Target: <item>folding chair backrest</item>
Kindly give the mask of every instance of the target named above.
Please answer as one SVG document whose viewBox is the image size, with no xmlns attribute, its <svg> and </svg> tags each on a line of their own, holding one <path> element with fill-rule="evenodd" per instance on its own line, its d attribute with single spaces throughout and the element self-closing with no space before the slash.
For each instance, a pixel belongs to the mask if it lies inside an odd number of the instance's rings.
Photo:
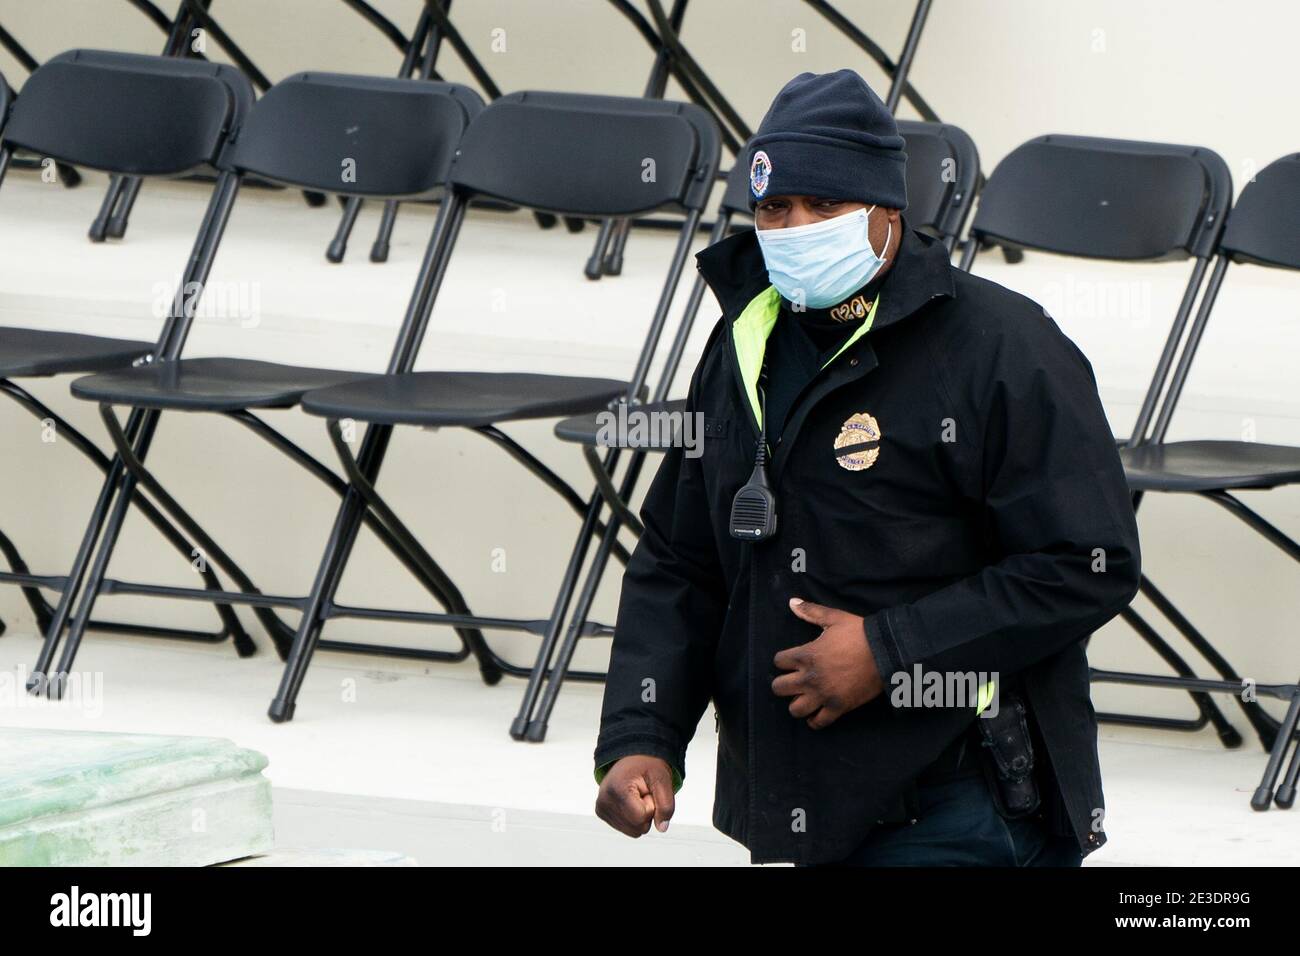
<svg viewBox="0 0 1300 956">
<path fill-rule="evenodd" d="M 482 99 L 470 88 L 453 83 L 322 73 L 299 73 L 276 84 L 257 103 L 232 148 L 230 160 L 234 168 L 291 186 L 349 195 L 416 199 L 433 195 L 444 185 L 458 143 L 469 122 L 483 109 Z"/>
<path fill-rule="evenodd" d="M 898 128 L 905 141 L 907 199 L 906 217 L 911 226 L 945 241 L 951 249 L 961 234 L 973 205 L 980 171 L 980 159 L 974 142 L 964 130 L 950 124 L 915 121 L 898 121 Z"/>
<path fill-rule="evenodd" d="M 13 94 L 6 82 L 4 76 L 0 73 L 0 130 L 3 130 L 6 123 L 13 100 Z"/>
<path fill-rule="evenodd" d="M 1220 244 L 1221 250 L 1235 261 L 1300 270 L 1300 152 L 1278 159 L 1263 169 L 1245 186 L 1230 213 Z"/>
<path fill-rule="evenodd" d="M 716 125 L 706 111 L 693 105 L 660 100 L 563 93 L 520 92 L 504 96 L 486 107 L 466 132 L 450 178 L 461 190 L 540 210 L 572 215 L 610 217 L 636 215 L 671 206 L 698 211 L 707 203 L 717 168 L 721 140 Z"/>
<path fill-rule="evenodd" d="M 1077 256 L 1117 260 L 1151 260 L 1211 256 L 1231 200 L 1231 178 L 1226 165 L 1219 155 L 1206 148 L 1076 136 L 1046 135 L 1024 143 L 1000 162 L 984 185 L 972 230 L 979 241 Z"/>
<path fill-rule="evenodd" d="M 235 67 L 195 60 L 75 49 L 53 58 L 31 74 L 15 101 L 3 137 L 5 144 L 75 165 L 132 176 L 178 176 L 209 166 L 220 168 L 227 132 L 241 124 L 255 97 L 246 77 Z"/>
<path fill-rule="evenodd" d="M 1300 269 L 1300 154 L 1293 154 L 1274 161 L 1245 186 L 1229 214 L 1218 247 L 1220 257 L 1216 263 L 1175 369 L 1169 379 L 1169 386 L 1150 434 L 1151 442 L 1164 441 L 1188 377 L 1230 261 L 1290 269 Z"/>
</svg>

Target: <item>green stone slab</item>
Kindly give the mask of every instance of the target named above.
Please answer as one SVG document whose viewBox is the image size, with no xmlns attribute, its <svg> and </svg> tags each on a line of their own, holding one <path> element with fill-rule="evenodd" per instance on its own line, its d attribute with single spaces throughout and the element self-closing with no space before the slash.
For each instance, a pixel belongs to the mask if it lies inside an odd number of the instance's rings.
<svg viewBox="0 0 1300 956">
<path fill-rule="evenodd" d="M 321 868 L 413 867 L 419 865 L 414 858 L 396 851 L 381 851 L 335 848 L 302 849 L 298 848 L 280 848 L 268 854 L 231 862 L 222 866 Z"/>
<path fill-rule="evenodd" d="M 177 866 L 210 865 L 270 851 L 273 843 L 270 782 L 262 773 L 267 757 L 223 739 L 0 728 L 0 866 Z"/>
</svg>

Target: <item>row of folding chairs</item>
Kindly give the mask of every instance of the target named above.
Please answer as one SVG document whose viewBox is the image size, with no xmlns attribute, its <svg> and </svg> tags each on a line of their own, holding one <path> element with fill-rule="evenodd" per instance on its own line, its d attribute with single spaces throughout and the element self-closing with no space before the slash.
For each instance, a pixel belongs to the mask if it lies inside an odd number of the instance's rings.
<svg viewBox="0 0 1300 956">
<path fill-rule="evenodd" d="M 256 103 L 235 70 L 187 61 L 81 51 L 55 59 L 32 76 L 5 134 L 6 149 L 26 148 L 134 177 L 181 174 L 200 165 L 215 171 L 219 185 L 183 282 L 204 281 L 240 177 L 251 175 L 355 195 L 426 196 L 449 185 L 437 149 L 460 150 L 457 169 L 477 169 L 489 185 L 459 184 L 462 197 L 484 196 L 582 216 L 629 215 L 673 205 L 685 215 L 677 253 L 630 381 L 410 372 L 433 304 L 429 289 L 418 289 L 386 377 L 351 382 L 356 374 L 229 359 L 180 359 L 192 317 L 173 314 L 155 344 L 7 329 L 5 375 L 99 372 L 74 383 L 75 396 L 98 402 L 116 455 L 71 573 L 56 578 L 17 571 L 7 578 L 32 590 L 55 585 L 63 596 L 43 622 L 46 640 L 32 678 L 58 693 L 90 620 L 96 595 L 108 591 L 213 601 L 228 628 L 242 654 L 253 648 L 230 607 L 250 605 L 290 663 L 272 715 L 289 717 L 308 662 L 328 616 L 436 621 L 456 625 L 465 645 L 457 654 L 428 653 L 435 659 L 459 659 L 473 650 L 490 682 L 505 672 L 529 674 L 529 711 L 546 667 L 513 668 L 488 651 L 479 626 L 541 631 L 544 662 L 551 654 L 591 535 L 603 533 L 601 569 L 588 579 L 593 590 L 611 553 L 627 558 L 615 539 L 618 524 L 601 522 L 602 495 L 582 497 L 499 430 L 501 422 L 601 410 L 612 400 L 640 400 L 667 317 L 670 302 L 716 168 L 717 132 L 702 110 L 663 101 L 525 93 L 504 99 L 459 136 L 432 106 L 453 101 L 473 117 L 482 106 L 465 87 L 360 78 L 294 77 Z M 478 429 L 560 491 L 584 518 L 556 606 L 545 621 L 474 617 L 450 580 L 373 489 L 392 425 L 457 425 Z M 162 410 L 215 411 L 240 421 L 327 481 L 328 471 L 253 415 L 252 409 L 290 407 L 302 400 L 307 410 L 326 417 L 348 481 L 332 480 L 345 499 L 311 597 L 304 599 L 260 595 L 238 565 L 144 467 L 144 456 Z M 225 591 L 212 571 L 205 589 L 187 591 L 106 579 L 105 570 L 128 507 L 153 500 L 177 549 L 195 544 L 240 590 Z M 369 522 L 445 608 L 446 614 L 426 616 L 374 609 L 339 609 L 332 598 L 360 521 Z M 956 242 L 979 163 L 968 137 L 955 128 L 913 123 L 907 130 L 912 149 L 935 151 L 914 184 L 918 223 Z M 703 294 L 698 281 L 665 361 L 654 398 L 667 397 Z M 461 228 L 462 204 L 445 201 L 425 264 L 424 283 L 440 282 L 445 263 L 438 245 Z M 363 107 L 386 121 L 345 124 L 369 130 L 364 143 L 334 143 L 317 130 L 335 130 L 338 116 L 361 116 Z M 743 173 L 731 179 L 713 235 L 725 233 L 732 214 L 748 214 Z M 115 119 L 110 129 L 59 126 L 72 104 L 93 89 L 83 108 Z M 358 456 L 349 454 L 339 435 L 341 418 L 373 424 Z M 227 118 L 200 109 L 199 88 L 230 90 Z M 577 148 L 567 141 L 590 113 L 601 125 L 601 141 Z M 661 186 L 648 190 L 628 161 L 655 154 Z M 344 155 L 371 173 L 350 188 L 338 180 L 337 157 Z M 499 142 L 465 154 L 491 120 L 508 131 Z M 377 180 L 377 170 L 424 168 L 426 180 Z M 314 627 L 288 628 L 273 612 L 299 609 Z M 556 155 L 525 159 L 538 150 L 511 150 L 520 142 L 555 143 Z M 595 471 L 606 482 L 620 451 L 613 449 Z M 609 183 L 571 173 L 575 170 L 611 169 Z M 237 145 L 214 140 L 219 129 L 238 129 Z M 117 406 L 132 409 L 125 427 L 112 412 Z M 142 166 L 133 152 L 150 150 L 153 165 Z M 115 479 L 125 488 L 113 503 Z M 960 168 L 960 182 L 945 173 Z"/>
<path fill-rule="evenodd" d="M 486 681 L 510 672 L 529 678 L 512 734 L 540 741 L 564 678 L 599 679 L 568 671 L 579 638 L 611 632 L 587 617 L 610 557 L 626 559 L 618 531 L 638 528 L 629 506 L 648 447 L 598 447 L 595 415 L 613 403 L 666 403 L 704 292 L 697 281 L 650 393 L 647 379 L 667 325 L 669 307 L 716 171 L 719 137 L 708 115 L 684 103 L 565 94 L 516 93 L 484 108 L 475 93 L 455 85 L 318 74 L 292 76 L 256 103 L 238 72 L 211 64 L 79 51 L 47 63 L 29 80 L 4 132 L 0 163 L 17 147 L 127 176 L 178 175 L 207 165 L 218 179 L 183 282 L 204 282 L 242 177 L 254 175 L 287 185 L 348 195 L 404 199 L 443 195 L 436 225 L 385 376 L 371 376 L 242 360 L 181 358 L 193 314 L 173 312 L 153 344 L 0 329 L 0 369 L 6 393 L 41 412 L 11 379 L 68 372 L 98 372 L 73 384 L 74 395 L 98 403 L 115 453 L 71 573 L 52 577 L 11 570 L 1 580 L 60 592 L 34 676 L 57 693 L 102 592 L 149 594 L 214 603 L 239 642 L 235 605 L 252 607 L 288 661 L 270 716 L 287 720 L 316 647 L 399 652 L 320 639 L 324 623 L 337 616 L 451 625 L 463 644 L 458 652 L 419 652 L 432 659 L 476 658 Z M 981 194 L 960 264 L 970 269 L 980 248 L 994 246 L 1117 261 L 1189 258 L 1193 268 L 1133 431 L 1120 442 L 1137 503 L 1146 491 L 1193 492 L 1220 503 L 1299 561 L 1300 547 L 1230 494 L 1233 490 L 1276 487 L 1300 481 L 1300 452 L 1289 447 L 1235 442 L 1169 443 L 1166 431 L 1229 262 L 1300 268 L 1294 216 L 1300 191 L 1294 156 L 1271 165 L 1247 186 L 1230 217 L 1231 182 L 1221 158 L 1204 148 L 1048 135 L 1021 146 L 998 165 Z M 627 381 L 542 375 L 412 372 L 469 200 L 476 197 L 582 217 L 623 217 L 671 207 L 684 216 L 673 260 L 632 374 Z M 545 620 L 479 616 L 374 486 L 396 425 L 466 427 L 487 436 L 561 494 L 583 519 L 552 612 Z M 341 504 L 309 596 L 264 596 L 143 465 L 161 411 L 215 411 L 245 425 L 341 494 Z M 954 126 L 903 124 L 909 152 L 909 220 L 955 248 L 974 200 L 979 159 L 969 138 Z M 134 504 L 182 548 L 195 543 L 238 587 L 186 589 L 108 581 L 104 573 L 126 513 Z M 1214 724 L 1227 745 L 1241 740 L 1207 694 L 1238 689 L 1240 676 L 1145 577 L 1142 590 L 1221 675 L 1204 682 L 1132 608 L 1124 616 L 1176 671 L 1175 678 L 1098 671 L 1095 678 L 1191 691 L 1199 718 L 1176 722 L 1123 714 L 1112 717 L 1186 730 Z M 339 606 L 333 596 L 362 523 L 371 528 L 445 609 L 437 614 Z M 585 500 L 501 431 L 503 422 L 563 416 L 557 435 L 583 445 L 597 488 Z M 298 406 L 324 419 L 342 468 L 342 478 L 269 427 L 254 410 Z M 1276 778 L 1297 718 L 1295 684 L 1257 685 L 1257 689 L 1293 703 L 1281 727 L 1252 700 L 1240 704 L 1272 755 L 1269 772 Z M 488 648 L 482 627 L 538 633 L 542 645 L 531 669 L 512 666 Z M 748 208 L 742 169 L 729 179 L 712 238 L 720 238 Z M 660 176 L 651 190 L 639 180 L 640 156 L 656 155 Z M 345 419 L 368 425 L 357 455 L 342 438 Z M 69 122 L 72 104 L 91 104 L 104 123 Z M 1279 804 L 1293 798 L 1298 756 L 1277 794 Z M 356 159 L 357 182 L 340 182 L 339 156 Z M 290 629 L 276 612 L 301 612 L 300 624 Z M 592 542 L 598 548 L 578 589 Z M 364 141 L 345 133 L 361 125 Z M 124 425 L 113 411 L 131 409 Z"/>
<path fill-rule="evenodd" d="M 198 299 L 180 297 L 153 344 L 28 329 L 0 329 L 0 372 L 6 393 L 74 433 L 12 380 L 28 376 L 94 372 L 74 382 L 74 396 L 98 403 L 114 453 L 99 457 L 88 440 L 86 454 L 105 466 L 106 478 L 70 572 L 51 576 L 13 568 L 0 581 L 59 593 L 33 675 L 33 688 L 59 694 L 100 594 L 111 592 L 212 602 L 227 626 L 211 639 L 234 635 L 242 654 L 253 649 L 231 609 L 250 606 L 290 664 L 270 714 L 287 720 L 311 654 L 318 646 L 362 650 L 357 644 L 319 640 L 325 621 L 341 617 L 448 624 L 461 637 L 460 651 L 403 652 L 438 661 L 475 656 L 486 681 L 529 670 L 503 661 L 485 644 L 480 627 L 537 632 L 546 622 L 472 615 L 450 578 L 373 490 L 394 424 L 454 426 L 476 429 L 540 475 L 580 512 L 586 501 L 498 428 L 504 422 L 585 412 L 640 396 L 718 166 L 717 131 L 705 112 L 687 104 L 540 92 L 513 94 L 486 108 L 471 89 L 453 84 L 304 73 L 278 84 L 256 104 L 247 80 L 233 68 L 195 61 L 78 50 L 53 59 L 32 74 L 9 114 L 0 145 L 2 164 L 19 148 L 125 177 L 180 176 L 206 167 L 216 174 L 215 187 L 181 282 L 188 289 L 205 283 L 242 180 L 252 175 L 289 186 L 371 198 L 419 199 L 442 195 L 437 221 L 384 377 L 247 360 L 182 358 Z M 670 207 L 683 214 L 677 249 L 630 378 L 622 380 L 549 375 L 411 372 L 468 202 L 474 196 L 583 217 L 624 216 Z M 310 596 L 262 595 L 233 559 L 144 465 L 163 411 L 216 412 L 244 425 L 340 493 L 340 508 Z M 337 584 L 362 524 L 371 528 L 445 610 L 437 615 L 343 606 L 333 600 Z M 142 508 L 179 550 L 199 549 L 211 566 L 203 588 L 185 589 L 111 580 L 104 573 L 131 505 Z M 329 421 L 344 476 L 317 461 L 263 421 L 257 410 L 295 407 L 309 392 L 321 403 L 312 410 L 328 417 L 343 403 L 348 419 L 369 424 L 356 456 L 341 439 L 338 420 Z M 642 181 L 642 158 L 656 157 L 656 182 Z M 302 614 L 298 627 L 288 627 L 277 614 L 285 609 Z M 343 385 L 378 382 L 379 391 L 343 389 Z M 340 175 L 344 158 L 356 173 L 355 182 Z M 223 587 L 218 571 L 236 586 Z"/>
<path fill-rule="evenodd" d="M 688 100 L 707 110 L 719 126 L 724 147 L 734 155 L 741 152 L 751 130 L 682 41 L 681 33 L 690 0 L 674 0 L 669 9 L 659 0 L 642 0 L 643 12 L 633 0 L 610 0 L 612 8 L 630 23 L 651 48 L 654 58 L 643 96 L 663 99 L 670 77 L 678 83 Z M 392 42 L 402 56 L 397 76 L 441 80 L 438 63 L 444 46 L 450 46 L 489 102 L 502 94 L 491 75 L 451 19 L 453 0 L 412 2 L 417 18 L 410 35 L 366 0 L 342 0 L 344 4 Z M 215 18 L 212 0 L 179 0 L 173 17 L 149 0 L 129 0 L 129 5 L 149 18 L 167 37 L 162 55 L 206 59 L 195 43 L 200 34 L 209 35 L 260 92 L 269 88 L 271 82 Z M 932 0 L 918 0 L 898 60 L 892 59 L 873 39 L 827 0 L 805 0 L 809 7 L 873 61 L 890 81 L 884 102 L 892 112 L 905 98 L 926 121 L 939 122 L 936 114 L 908 80 Z M 122 238 L 143 181 L 136 177 L 114 177 L 89 233 L 94 241 Z M 620 273 L 631 219 L 603 220 L 585 272 L 592 279 Z M 347 198 L 338 227 L 325 253 L 331 262 L 342 261 L 363 201 L 356 196 Z M 387 199 L 370 253 L 371 262 L 386 262 L 399 205 L 398 200 Z M 0 43 L 30 72 L 38 67 L 37 61 L 0 25 Z M 70 185 L 80 179 L 74 167 L 60 163 L 60 180 Z M 550 229 L 557 218 L 547 213 L 534 213 L 540 225 Z M 585 223 L 571 216 L 564 221 L 571 231 L 579 231 Z M 305 195 L 311 204 L 320 205 L 325 197 L 310 191 Z"/>
</svg>

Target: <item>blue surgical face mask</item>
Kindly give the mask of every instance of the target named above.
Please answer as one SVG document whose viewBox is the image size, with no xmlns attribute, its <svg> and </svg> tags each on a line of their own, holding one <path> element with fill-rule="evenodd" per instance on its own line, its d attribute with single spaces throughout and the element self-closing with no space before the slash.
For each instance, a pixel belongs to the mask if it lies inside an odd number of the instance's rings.
<svg viewBox="0 0 1300 956">
<path fill-rule="evenodd" d="M 788 301 L 814 308 L 826 308 L 837 304 L 868 283 L 886 262 L 872 248 L 868 233 L 869 214 L 872 210 L 859 210 L 823 221 L 790 228 L 756 230 L 770 280 L 780 294 Z M 886 251 L 892 239 L 892 222 L 885 243 Z"/>
</svg>

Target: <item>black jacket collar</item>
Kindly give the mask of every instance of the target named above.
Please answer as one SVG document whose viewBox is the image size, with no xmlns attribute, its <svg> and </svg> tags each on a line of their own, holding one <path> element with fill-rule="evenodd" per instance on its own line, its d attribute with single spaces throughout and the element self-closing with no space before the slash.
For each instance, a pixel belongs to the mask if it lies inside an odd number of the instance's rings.
<svg viewBox="0 0 1300 956">
<path fill-rule="evenodd" d="M 902 238 L 894 265 L 890 269 L 887 294 L 883 294 L 872 327 L 876 330 L 908 317 L 934 298 L 955 296 L 951 265 L 946 247 L 940 242 L 909 229 L 904 221 Z M 723 240 L 701 251 L 696 257 L 698 270 L 713 291 L 726 317 L 733 318 L 760 292 L 770 284 L 756 235 L 751 229 Z"/>
</svg>

